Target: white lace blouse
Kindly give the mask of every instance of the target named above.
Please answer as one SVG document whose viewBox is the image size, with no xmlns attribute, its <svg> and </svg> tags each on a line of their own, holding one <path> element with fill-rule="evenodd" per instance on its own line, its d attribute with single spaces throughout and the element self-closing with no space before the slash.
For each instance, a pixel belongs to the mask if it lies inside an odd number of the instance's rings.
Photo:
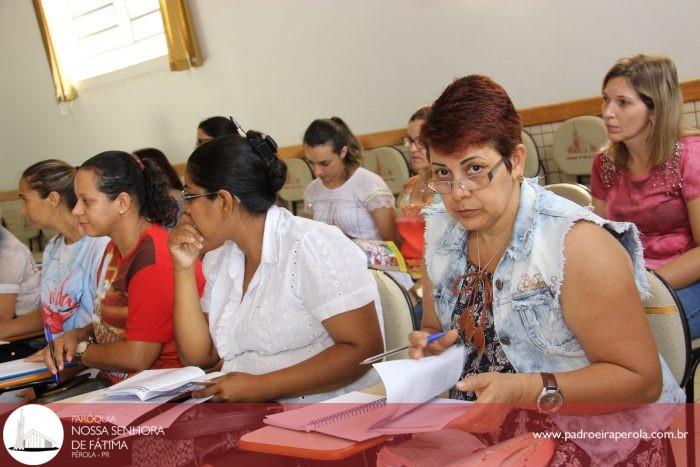
<svg viewBox="0 0 700 467">
<path fill-rule="evenodd" d="M 228 241 L 219 248 L 206 254 L 203 263 L 203 270 L 207 281 L 201 307 L 208 315 L 210 332 L 219 355 L 224 361 L 222 371 L 262 374 L 292 366 L 317 354 L 335 343 L 322 324 L 325 319 L 363 306 L 374 301 L 377 308 L 379 323 L 383 323 L 377 288 L 368 270 L 364 253 L 335 227 L 318 222 L 294 216 L 285 209 L 273 206 L 266 215 L 261 263 L 242 297 L 245 255 L 234 242 Z M 318 401 L 375 384 L 379 380 L 372 369 L 355 382 L 339 390 L 287 400 Z"/>
<path fill-rule="evenodd" d="M 353 239 L 372 240 L 381 240 L 380 235 L 373 218 L 371 212 L 380 208 L 395 208 L 395 198 L 382 178 L 376 174 L 360 167 L 352 175 L 343 185 L 333 189 L 326 188 L 318 177 L 308 185 L 304 192 L 305 212 L 311 214 L 315 220 L 339 227 L 347 236 Z"/>
</svg>

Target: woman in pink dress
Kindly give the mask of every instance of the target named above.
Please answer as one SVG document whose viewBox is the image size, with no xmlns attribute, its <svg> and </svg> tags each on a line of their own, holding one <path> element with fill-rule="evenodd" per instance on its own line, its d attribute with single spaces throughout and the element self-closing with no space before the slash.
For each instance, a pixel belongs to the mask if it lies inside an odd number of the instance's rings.
<svg viewBox="0 0 700 467">
<path fill-rule="evenodd" d="M 608 144 L 594 159 L 591 178 L 594 211 L 607 219 L 634 222 L 640 230 L 646 265 L 660 274 L 676 290 L 688 317 L 692 338 L 700 337 L 700 198 L 700 132 L 684 128 L 682 124 L 682 98 L 674 63 L 668 57 L 639 55 L 620 59 L 603 79 L 603 114 L 609 138 Z"/>
</svg>

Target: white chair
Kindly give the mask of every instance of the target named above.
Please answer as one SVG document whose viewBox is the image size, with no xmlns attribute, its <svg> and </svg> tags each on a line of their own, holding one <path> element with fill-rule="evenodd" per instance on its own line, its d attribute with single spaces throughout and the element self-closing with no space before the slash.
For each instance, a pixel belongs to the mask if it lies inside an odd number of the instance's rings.
<svg viewBox="0 0 700 467">
<path fill-rule="evenodd" d="M 686 316 L 683 306 L 672 287 L 659 275 L 651 270 L 647 270 L 647 277 L 651 290 L 651 298 L 644 303 L 647 320 L 649 324 L 659 353 L 669 367 L 678 385 L 686 390 L 686 399 L 689 404 L 686 408 L 685 417 L 686 427 L 695 427 L 695 419 L 693 406 L 694 398 L 694 373 L 698 363 L 697 359 L 698 351 L 690 342 L 690 334 Z M 687 465 L 695 465 L 695 442 L 694 429 L 690 429 L 686 443 Z M 694 339 L 694 343 L 700 339 Z"/>
<path fill-rule="evenodd" d="M 363 151 L 363 166 L 364 168 L 380 175 L 394 195 L 399 195 L 410 178 L 410 173 L 409 166 L 401 151 L 394 147 L 390 146 L 384 146 Z"/>
<path fill-rule="evenodd" d="M 647 318 L 659 352 L 663 357 L 671 370 L 677 383 L 684 388 L 690 376 L 690 357 L 691 351 L 689 333 L 687 321 L 684 311 L 673 289 L 655 271 L 647 270 L 647 276 L 651 289 L 651 298 L 644 303 Z"/>
<path fill-rule="evenodd" d="M 552 147 L 554 160 L 561 172 L 565 174 L 576 176 L 576 181 L 581 183 L 584 177 L 589 177 L 594 156 L 607 143 L 607 132 L 603 119 L 595 116 L 581 116 L 567 120 L 560 125 L 554 133 Z"/>
<path fill-rule="evenodd" d="M 539 153 L 536 145 L 530 134 L 523 130 L 522 133 L 522 139 L 527 151 L 527 155 L 525 165 L 524 176 L 528 178 L 536 177 L 541 173 L 543 173 L 545 178 L 545 185 L 547 182 L 547 174 L 539 158 Z"/>
<path fill-rule="evenodd" d="M 285 184 L 279 193 L 281 198 L 290 203 L 290 210 L 297 215 L 297 204 L 303 201 L 303 195 L 306 188 L 313 179 L 313 172 L 306 159 L 296 158 L 288 158 L 285 162 L 287 166 L 287 176 Z"/>
<path fill-rule="evenodd" d="M 369 269 L 377 285 L 381 303 L 383 315 L 385 339 L 385 347 L 388 350 L 405 345 L 408 341 L 408 334 L 415 329 L 412 306 L 406 290 L 393 279 L 390 275 L 383 271 L 374 269 Z M 408 350 L 399 353 L 386 358 L 390 360 L 408 358 Z"/>
<path fill-rule="evenodd" d="M 559 183 L 555 184 L 546 185 L 545 188 L 559 196 L 570 200 L 582 206 L 587 207 L 592 205 L 592 196 L 588 188 L 583 185 L 574 183 Z"/>
</svg>

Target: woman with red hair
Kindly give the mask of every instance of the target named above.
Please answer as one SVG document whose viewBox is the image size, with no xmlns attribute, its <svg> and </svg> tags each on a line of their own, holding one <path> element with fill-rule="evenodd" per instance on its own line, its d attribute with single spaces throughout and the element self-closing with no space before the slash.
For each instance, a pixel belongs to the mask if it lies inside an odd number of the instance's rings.
<svg viewBox="0 0 700 467">
<path fill-rule="evenodd" d="M 683 393 L 658 353 L 639 298 L 649 294 L 636 227 L 628 223 L 606 221 L 592 212 L 555 195 L 522 176 L 527 151 L 521 142 L 521 119 L 504 89 L 488 77 L 472 75 L 455 80 L 435 102 L 420 133 L 432 167 L 428 188 L 442 196 L 444 206 L 432 205 L 427 210 L 424 287 L 424 313 L 421 330 L 410 334 L 412 358 L 438 353 L 455 344 L 465 347 L 466 358 L 461 380 L 451 392 L 451 398 L 481 401 L 466 415 L 453 421 L 453 426 L 472 432 L 488 432 L 487 441 L 497 442 L 525 431 L 576 431 L 592 420 L 575 418 L 576 429 L 570 417 L 554 415 L 564 403 L 617 403 L 684 402 Z M 633 459 L 637 463 L 649 458 L 665 458 L 668 445 L 661 440 L 627 439 L 614 444 L 588 440 L 558 444 L 552 465 L 590 464 L 613 465 Z M 644 423 L 648 432 L 666 429 L 669 420 L 639 410 L 627 413 L 625 429 Z M 446 330 L 447 335 L 428 346 L 427 335 Z M 538 413 L 521 410 L 507 410 L 527 403 L 537 407 Z M 598 422 L 618 415 L 600 414 L 595 417 Z"/>
</svg>

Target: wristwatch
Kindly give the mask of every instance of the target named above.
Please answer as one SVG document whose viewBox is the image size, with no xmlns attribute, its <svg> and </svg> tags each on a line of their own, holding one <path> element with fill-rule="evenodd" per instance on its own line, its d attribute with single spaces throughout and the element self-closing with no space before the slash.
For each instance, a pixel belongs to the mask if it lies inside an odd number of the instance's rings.
<svg viewBox="0 0 700 467">
<path fill-rule="evenodd" d="M 90 337 L 90 339 L 83 341 L 79 342 L 76 348 L 75 356 L 79 358 L 80 358 L 90 344 L 94 342 L 93 341 Z"/>
<path fill-rule="evenodd" d="M 561 407 L 563 403 L 563 396 L 561 391 L 559 388 L 555 377 L 552 373 L 542 372 L 541 375 L 543 383 L 543 388 L 537 398 L 537 408 L 540 413 L 553 414 L 557 412 Z"/>
</svg>

